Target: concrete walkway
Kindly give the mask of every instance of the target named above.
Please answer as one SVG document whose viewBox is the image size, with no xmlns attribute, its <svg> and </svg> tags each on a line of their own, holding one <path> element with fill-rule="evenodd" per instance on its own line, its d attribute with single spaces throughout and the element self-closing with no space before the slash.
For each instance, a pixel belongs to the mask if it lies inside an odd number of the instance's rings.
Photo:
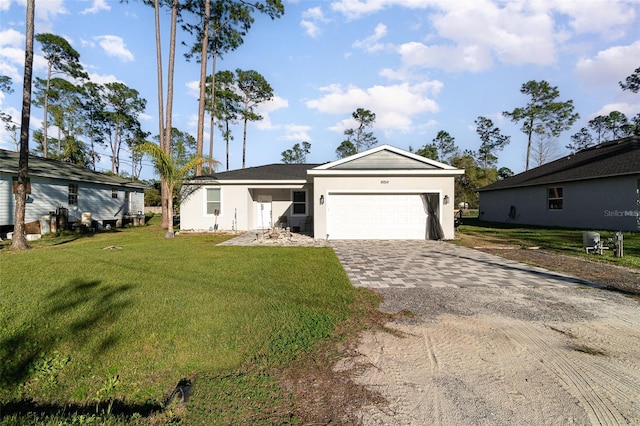
<svg viewBox="0 0 640 426">
<path fill-rule="evenodd" d="M 455 287 L 483 286 L 488 287 L 514 286 L 519 287 L 563 287 L 581 285 L 595 286 L 594 284 L 572 277 L 461 246 L 449 242 L 435 241 L 391 240 L 343 240 L 329 241 L 308 239 L 300 241 L 299 245 L 308 246 L 328 246 L 332 247 L 354 286 L 376 288 Z M 248 232 L 219 245 L 257 245 L 255 232 Z"/>
</svg>

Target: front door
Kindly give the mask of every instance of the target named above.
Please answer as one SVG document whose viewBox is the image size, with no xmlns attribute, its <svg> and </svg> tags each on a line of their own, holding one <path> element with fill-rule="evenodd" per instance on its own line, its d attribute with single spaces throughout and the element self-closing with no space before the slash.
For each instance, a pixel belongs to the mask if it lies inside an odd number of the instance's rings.
<svg viewBox="0 0 640 426">
<path fill-rule="evenodd" d="M 257 229 L 270 229 L 272 222 L 272 195 L 258 195 L 257 212 L 257 216 L 256 214 L 257 221 L 256 225 Z"/>
</svg>

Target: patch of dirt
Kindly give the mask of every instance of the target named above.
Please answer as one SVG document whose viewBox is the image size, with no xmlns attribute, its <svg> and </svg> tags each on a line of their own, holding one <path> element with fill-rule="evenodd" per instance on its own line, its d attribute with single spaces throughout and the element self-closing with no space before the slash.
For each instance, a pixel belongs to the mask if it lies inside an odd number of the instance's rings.
<svg viewBox="0 0 640 426">
<path fill-rule="evenodd" d="M 383 289 L 376 291 L 384 298 L 378 309 L 361 315 L 368 322 L 367 331 L 336 348 L 334 343 L 289 371 L 283 379 L 284 387 L 294 394 L 294 412 L 301 424 L 375 425 L 472 424 L 508 425 L 513 424 L 640 424 L 640 404 L 635 396 L 640 394 L 640 278 L 637 270 L 536 250 L 500 246 L 492 243 L 481 248 L 485 252 L 532 264 L 605 285 L 608 289 L 577 287 L 558 288 L 478 287 L 456 288 Z"/>
<path fill-rule="evenodd" d="M 479 250 L 513 260 L 532 264 L 606 286 L 613 289 L 640 295 L 640 270 L 588 260 L 583 258 L 557 254 L 543 250 L 520 249 L 502 250 L 491 248 L 479 248 Z"/>
</svg>

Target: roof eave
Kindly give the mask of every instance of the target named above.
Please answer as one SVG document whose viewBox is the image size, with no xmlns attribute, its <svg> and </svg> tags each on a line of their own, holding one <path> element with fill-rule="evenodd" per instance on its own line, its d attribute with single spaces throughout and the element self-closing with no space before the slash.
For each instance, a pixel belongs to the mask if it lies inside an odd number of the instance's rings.
<svg viewBox="0 0 640 426">
<path fill-rule="evenodd" d="M 554 180 L 545 182 L 531 183 L 525 183 L 506 186 L 501 186 L 497 188 L 480 188 L 476 191 L 481 192 L 492 191 L 521 188 L 528 187 L 540 186 L 555 185 L 570 182 L 575 182 L 599 179 L 612 178 L 624 176 L 629 176 L 636 175 L 640 174 L 639 172 L 630 172 L 626 173 L 620 173 L 605 175 L 586 177 L 582 178 L 566 179 Z"/>
<path fill-rule="evenodd" d="M 450 176 L 463 175 L 465 171 L 462 169 L 405 169 L 400 170 L 388 169 L 364 170 L 350 170 L 338 169 L 340 170 L 330 169 L 323 170 L 315 169 L 307 171 L 309 176 L 422 176 L 426 177 L 433 176 Z"/>
<path fill-rule="evenodd" d="M 250 185 L 254 186 L 259 185 L 299 185 L 308 183 L 307 179 L 291 180 L 258 180 L 254 179 L 248 180 L 226 180 L 224 179 L 220 180 L 214 179 L 209 180 L 190 180 L 183 183 L 189 185 L 212 185 L 210 184 L 222 185 L 226 184 L 231 185 Z"/>
</svg>

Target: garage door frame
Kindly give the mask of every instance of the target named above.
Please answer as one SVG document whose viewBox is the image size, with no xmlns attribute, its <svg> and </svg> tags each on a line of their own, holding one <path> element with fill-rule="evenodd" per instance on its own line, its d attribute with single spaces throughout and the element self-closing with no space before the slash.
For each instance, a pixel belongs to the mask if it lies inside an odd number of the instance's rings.
<svg viewBox="0 0 640 426">
<path fill-rule="evenodd" d="M 338 237 L 332 236 L 332 231 L 335 235 L 336 227 L 335 220 L 339 220 L 331 215 L 336 212 L 331 210 L 332 196 L 352 194 L 356 196 L 361 195 L 415 195 L 419 197 L 421 203 L 425 202 L 422 197 L 426 193 L 438 194 L 440 205 L 442 205 L 442 190 L 417 190 L 413 189 L 409 190 L 390 190 L 386 191 L 374 190 L 366 190 L 350 189 L 348 190 L 331 190 L 327 191 L 327 207 L 326 226 L 328 239 L 342 239 L 343 234 L 338 234 Z M 388 236 L 384 238 L 379 238 L 373 235 L 366 238 L 356 238 L 359 239 L 413 239 L 418 240 L 427 239 L 428 225 L 427 226 L 428 215 L 426 206 L 422 203 L 422 208 L 425 216 L 421 218 L 420 229 L 418 233 L 420 236 L 414 236 L 398 238 L 389 238 Z M 442 219 L 440 216 L 440 223 Z"/>
</svg>

